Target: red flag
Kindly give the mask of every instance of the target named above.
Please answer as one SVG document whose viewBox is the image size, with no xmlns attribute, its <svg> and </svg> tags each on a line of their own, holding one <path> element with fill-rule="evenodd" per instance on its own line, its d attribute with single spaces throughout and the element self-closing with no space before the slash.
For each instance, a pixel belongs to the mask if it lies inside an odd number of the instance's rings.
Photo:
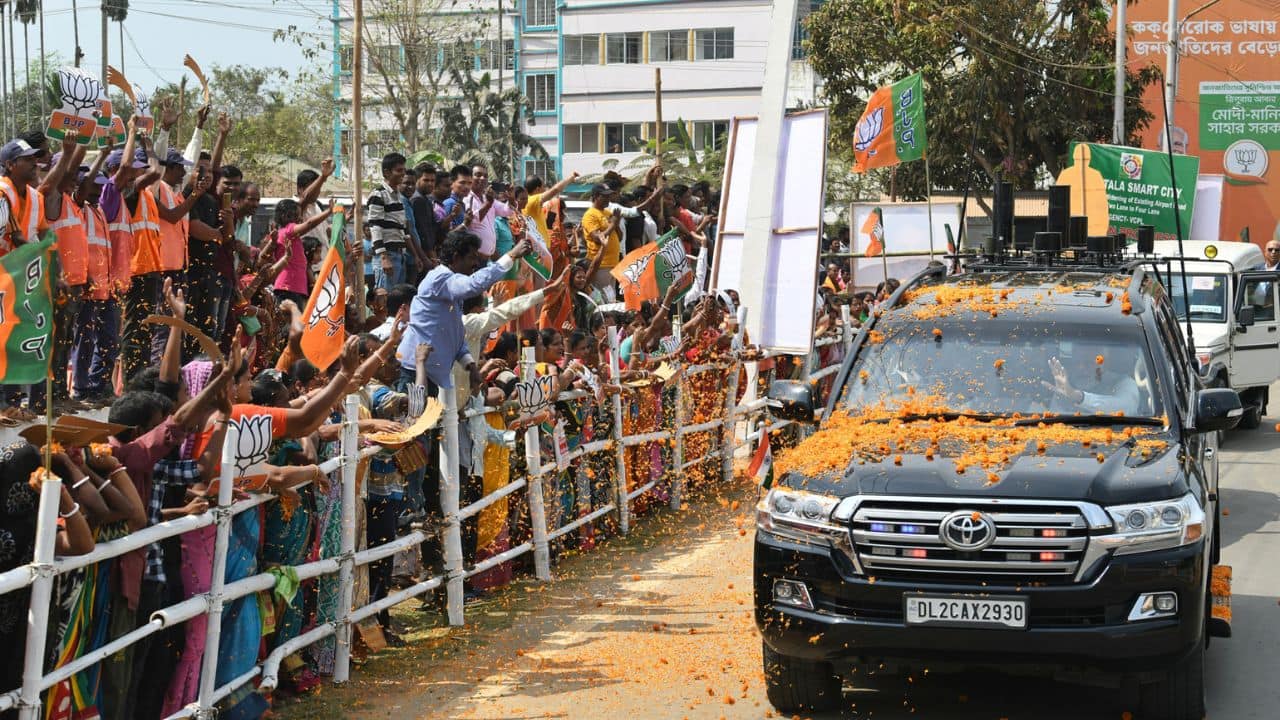
<svg viewBox="0 0 1280 720">
<path fill-rule="evenodd" d="M 757 479 L 759 483 L 764 483 L 770 473 L 772 464 L 772 457 L 768 430 L 766 426 L 762 429 L 760 441 L 748 467 L 748 474 Z"/>
</svg>

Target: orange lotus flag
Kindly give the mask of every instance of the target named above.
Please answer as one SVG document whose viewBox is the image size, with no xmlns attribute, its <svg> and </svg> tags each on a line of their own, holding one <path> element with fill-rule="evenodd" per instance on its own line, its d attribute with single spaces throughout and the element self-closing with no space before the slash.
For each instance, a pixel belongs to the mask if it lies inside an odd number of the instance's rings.
<svg viewBox="0 0 1280 720">
<path fill-rule="evenodd" d="M 305 321 L 301 343 L 304 357 L 316 367 L 323 370 L 331 365 L 339 356 L 346 338 L 345 325 L 346 299 L 345 264 L 345 213 L 341 207 L 335 207 L 332 219 L 332 228 L 330 244 L 303 314 Z"/>
<path fill-rule="evenodd" d="M 868 241 L 864 254 L 867 258 L 881 255 L 884 251 L 884 233 L 883 216 L 881 208 L 875 208 L 868 216 L 861 229 L 861 233 L 867 236 Z"/>
<path fill-rule="evenodd" d="M 859 173 L 875 168 L 892 166 L 924 157 L 927 144 L 922 76 L 917 73 L 902 80 L 880 88 L 872 95 L 855 128 L 854 147 L 855 161 L 853 171 Z"/>
</svg>

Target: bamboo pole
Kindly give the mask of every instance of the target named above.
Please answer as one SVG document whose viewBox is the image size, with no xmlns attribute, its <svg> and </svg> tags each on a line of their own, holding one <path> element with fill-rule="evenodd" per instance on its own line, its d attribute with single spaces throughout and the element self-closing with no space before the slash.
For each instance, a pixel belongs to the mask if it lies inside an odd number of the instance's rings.
<svg viewBox="0 0 1280 720">
<path fill-rule="evenodd" d="M 655 95 L 656 111 L 655 150 L 656 164 L 661 167 L 664 133 L 664 127 L 662 105 L 662 89 L 661 68 L 655 68 Z"/>
<path fill-rule="evenodd" d="M 341 450 L 342 462 L 340 474 L 342 484 L 341 527 L 341 554 L 339 576 L 340 597 L 336 617 L 336 649 L 334 665 L 333 680 L 336 684 L 346 683 L 349 678 L 352 630 L 350 619 L 354 586 L 354 557 L 357 543 L 356 532 L 356 476 L 359 459 L 358 435 L 359 395 L 353 394 L 346 397 L 341 439 Z"/>
<path fill-rule="evenodd" d="M 537 424 L 532 424 L 525 432 L 526 469 L 528 478 L 527 495 L 534 550 L 535 574 L 537 579 L 546 581 L 551 579 L 550 568 L 548 532 L 546 517 L 541 466 L 539 431 Z M 523 381 L 532 382 L 536 380 L 535 365 L 535 348 L 523 348 L 521 364 L 521 376 Z"/>
</svg>

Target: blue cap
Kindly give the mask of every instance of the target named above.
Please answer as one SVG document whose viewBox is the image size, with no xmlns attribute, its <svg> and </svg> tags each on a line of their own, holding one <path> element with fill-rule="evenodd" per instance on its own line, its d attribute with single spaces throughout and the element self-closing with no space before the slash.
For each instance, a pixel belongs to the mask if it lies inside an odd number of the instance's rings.
<svg viewBox="0 0 1280 720">
<path fill-rule="evenodd" d="M 40 154 L 41 150 L 32 146 L 24 140 L 20 139 L 14 139 L 5 144 L 0 150 L 0 163 L 7 163 L 22 157 L 31 157 Z"/>
<path fill-rule="evenodd" d="M 161 163 L 166 166 L 181 165 L 187 168 L 195 164 L 188 160 L 175 148 L 170 147 Z"/>
<path fill-rule="evenodd" d="M 123 158 L 123 149 L 116 149 L 109 154 L 105 163 L 106 167 L 118 167 L 122 164 Z M 140 161 L 136 152 L 133 160 L 132 167 L 136 169 L 141 169 L 147 167 L 145 159 L 145 152 L 143 152 L 143 156 Z"/>
</svg>

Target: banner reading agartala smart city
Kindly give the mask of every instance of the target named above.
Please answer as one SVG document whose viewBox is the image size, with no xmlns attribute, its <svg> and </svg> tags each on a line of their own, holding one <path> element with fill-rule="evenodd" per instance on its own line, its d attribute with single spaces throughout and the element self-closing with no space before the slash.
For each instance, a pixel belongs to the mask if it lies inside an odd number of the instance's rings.
<svg viewBox="0 0 1280 720">
<path fill-rule="evenodd" d="M 1168 154 L 1162 152 L 1094 143 L 1074 143 L 1071 150 L 1071 163 L 1058 175 L 1057 184 L 1072 186 L 1072 214 L 1086 214 L 1089 218 L 1089 235 L 1124 233 L 1131 242 L 1136 239 L 1138 228 L 1144 225 L 1154 226 L 1157 240 L 1176 240 L 1180 228 L 1182 238 L 1187 238 L 1191 227 L 1199 162 L 1193 156 L 1175 155 L 1171 177 Z"/>
<path fill-rule="evenodd" d="M 1218 240 L 1248 239 L 1260 244 L 1280 235 L 1280 179 L 1275 168 L 1280 162 L 1280 21 L 1273 4 L 1256 0 L 1220 0 L 1181 24 L 1176 102 L 1173 107 L 1173 150 L 1200 157 L 1200 173 L 1224 176 Z M 1152 63 L 1163 70 L 1167 48 L 1168 0 L 1140 0 L 1128 7 L 1129 48 L 1127 58 L 1131 71 Z M 1162 102 L 1163 84 L 1155 83 L 1143 98 L 1154 119 L 1142 134 L 1143 148 L 1163 148 L 1164 125 Z M 1202 3 L 1187 3 L 1182 15 L 1197 9 Z"/>
</svg>

